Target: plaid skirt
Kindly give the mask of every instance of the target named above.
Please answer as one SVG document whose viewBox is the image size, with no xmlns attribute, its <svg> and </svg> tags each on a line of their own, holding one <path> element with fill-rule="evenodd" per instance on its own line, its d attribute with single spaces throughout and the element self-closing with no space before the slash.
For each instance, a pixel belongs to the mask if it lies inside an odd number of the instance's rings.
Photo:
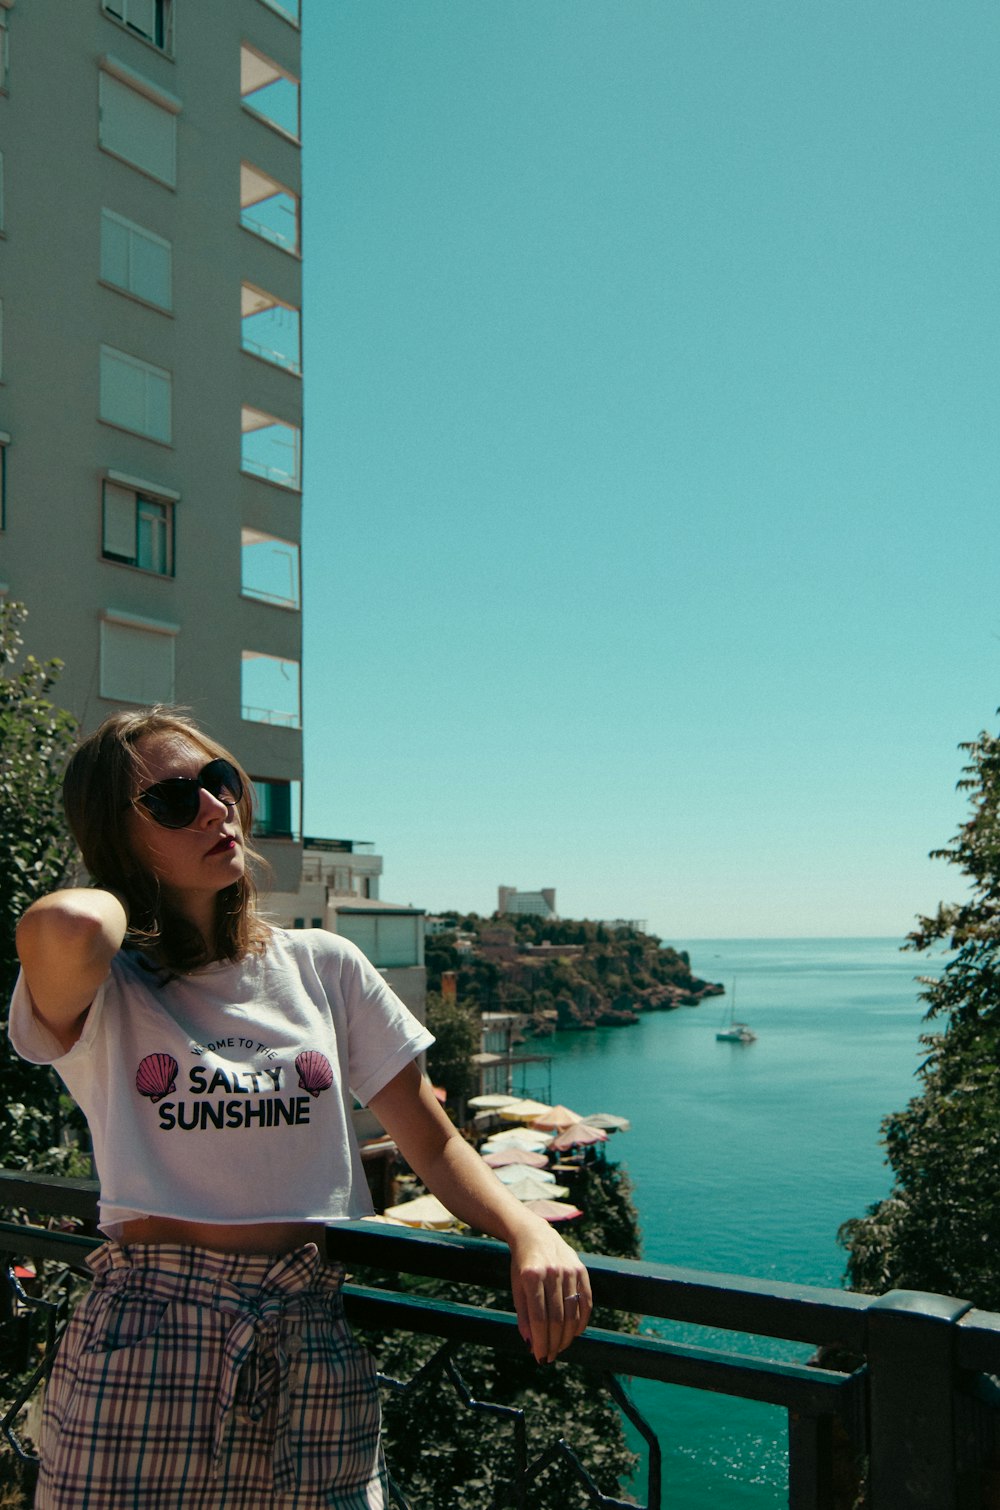
<svg viewBox="0 0 1000 1510">
<path fill-rule="evenodd" d="M 41 1462 L 35 1510 L 321 1510 L 381 1510 L 389 1503 L 379 1439 L 380 1413 L 374 1366 L 346 1327 L 340 1293 L 343 1270 L 327 1266 L 313 1243 L 282 1257 L 232 1255 L 184 1246 L 110 1243 L 90 1256 L 94 1285 L 66 1328 L 46 1394 L 39 1447 Z"/>
</svg>

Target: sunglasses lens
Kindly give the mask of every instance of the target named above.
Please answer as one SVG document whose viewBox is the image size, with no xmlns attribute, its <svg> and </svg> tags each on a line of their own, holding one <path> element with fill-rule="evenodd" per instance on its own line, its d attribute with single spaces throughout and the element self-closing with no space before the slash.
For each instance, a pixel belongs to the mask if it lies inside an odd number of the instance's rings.
<svg viewBox="0 0 1000 1510">
<path fill-rule="evenodd" d="M 143 793 L 139 799 L 157 823 L 166 828 L 180 828 L 188 826 L 196 818 L 200 802 L 200 786 L 197 781 L 175 778 L 157 784 Z"/>
<path fill-rule="evenodd" d="M 229 762 L 223 759 L 217 759 L 205 766 L 199 774 L 199 785 L 203 787 L 219 800 L 227 800 L 231 802 L 237 802 L 241 799 L 243 790 L 239 774 Z"/>
</svg>

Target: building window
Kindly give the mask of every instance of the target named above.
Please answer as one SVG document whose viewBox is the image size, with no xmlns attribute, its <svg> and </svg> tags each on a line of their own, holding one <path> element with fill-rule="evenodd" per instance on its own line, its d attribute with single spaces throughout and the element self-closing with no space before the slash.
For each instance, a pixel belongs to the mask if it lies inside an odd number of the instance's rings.
<svg viewBox="0 0 1000 1510">
<path fill-rule="evenodd" d="M 173 505 L 171 501 L 155 497 L 105 481 L 103 489 L 102 532 L 102 554 L 104 559 L 166 576 L 173 575 Z"/>
<path fill-rule="evenodd" d="M 301 432 L 297 427 L 244 404 L 241 413 L 241 470 L 281 486 L 296 489 L 300 488 L 301 468 Z"/>
<path fill-rule="evenodd" d="M 271 59 L 244 42 L 241 46 L 241 98 L 244 105 L 268 124 L 298 141 L 300 133 L 299 105 L 300 89 L 299 80 Z"/>
<path fill-rule="evenodd" d="M 164 310 L 172 308 L 172 250 L 171 243 L 111 210 L 101 209 L 101 252 L 100 267 L 102 279 Z"/>
<path fill-rule="evenodd" d="M 108 346 L 102 346 L 100 354 L 100 419 L 162 443 L 171 443 L 171 373 Z"/>
<path fill-rule="evenodd" d="M 250 231 L 286 251 L 297 255 L 299 250 L 299 196 L 255 166 L 244 162 L 241 166 L 241 224 Z"/>
<path fill-rule="evenodd" d="M 301 374 L 301 321 L 299 309 L 250 284 L 244 283 L 241 288 L 241 344 L 243 349 L 296 375 Z"/>
<path fill-rule="evenodd" d="M 297 544 L 271 536 L 249 528 L 243 528 L 241 536 L 242 572 L 241 595 L 286 608 L 298 609 L 300 605 L 299 549 Z"/>
<path fill-rule="evenodd" d="M 297 838 L 300 830 L 299 812 L 301 787 L 299 782 L 265 779 L 253 777 L 253 783 L 256 801 L 253 831 L 259 837 Z"/>
<path fill-rule="evenodd" d="M 4 231 L 5 227 L 4 204 L 5 204 L 4 185 L 4 157 L 2 152 L 0 152 L 0 234 Z"/>
<path fill-rule="evenodd" d="M 10 439 L 8 435 L 0 433 L 0 530 L 4 530 L 6 526 L 6 488 L 7 466 L 7 451 Z"/>
<path fill-rule="evenodd" d="M 160 50 L 169 51 L 171 46 L 172 0 L 102 0 L 102 7 L 105 12 Z"/>
<path fill-rule="evenodd" d="M 148 704 L 174 701 L 174 646 L 179 627 L 142 619 L 134 615 L 107 610 L 101 622 L 100 658 L 100 696 L 118 701 Z"/>
<path fill-rule="evenodd" d="M 9 73 L 9 48 L 8 17 L 6 8 L 0 7 L 0 92 L 6 92 L 8 87 Z"/>
<path fill-rule="evenodd" d="M 242 716 L 244 720 L 298 729 L 301 725 L 300 712 L 300 669 L 299 662 L 245 649 L 242 653 Z"/>
<path fill-rule="evenodd" d="M 101 70 L 99 89 L 99 141 L 101 147 L 171 187 L 176 184 L 176 114 L 108 72 Z"/>
</svg>

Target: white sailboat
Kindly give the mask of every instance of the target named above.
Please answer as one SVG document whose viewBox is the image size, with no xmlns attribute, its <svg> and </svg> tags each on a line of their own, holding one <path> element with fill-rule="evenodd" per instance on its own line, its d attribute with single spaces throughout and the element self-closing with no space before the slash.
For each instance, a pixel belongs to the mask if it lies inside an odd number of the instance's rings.
<svg viewBox="0 0 1000 1510">
<path fill-rule="evenodd" d="M 746 1023 L 735 1020 L 736 981 L 733 980 L 729 1019 L 727 1024 L 715 1034 L 717 1041 L 740 1043 L 751 1043 L 756 1041 L 756 1035 Z"/>
</svg>

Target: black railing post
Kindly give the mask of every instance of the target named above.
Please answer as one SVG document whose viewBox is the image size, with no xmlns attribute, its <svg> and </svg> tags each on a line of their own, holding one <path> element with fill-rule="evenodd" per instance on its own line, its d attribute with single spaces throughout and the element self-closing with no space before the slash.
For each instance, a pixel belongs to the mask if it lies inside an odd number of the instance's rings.
<svg viewBox="0 0 1000 1510">
<path fill-rule="evenodd" d="M 789 1460 L 788 1503 L 791 1510 L 833 1510 L 833 1418 L 829 1416 L 813 1416 L 790 1411 L 788 1416 Z"/>
<path fill-rule="evenodd" d="M 960 1510 L 957 1483 L 954 1406 L 956 1323 L 972 1308 L 968 1302 L 924 1292 L 900 1290 L 887 1293 L 872 1304 L 867 1316 L 870 1426 L 868 1510 Z"/>
</svg>

